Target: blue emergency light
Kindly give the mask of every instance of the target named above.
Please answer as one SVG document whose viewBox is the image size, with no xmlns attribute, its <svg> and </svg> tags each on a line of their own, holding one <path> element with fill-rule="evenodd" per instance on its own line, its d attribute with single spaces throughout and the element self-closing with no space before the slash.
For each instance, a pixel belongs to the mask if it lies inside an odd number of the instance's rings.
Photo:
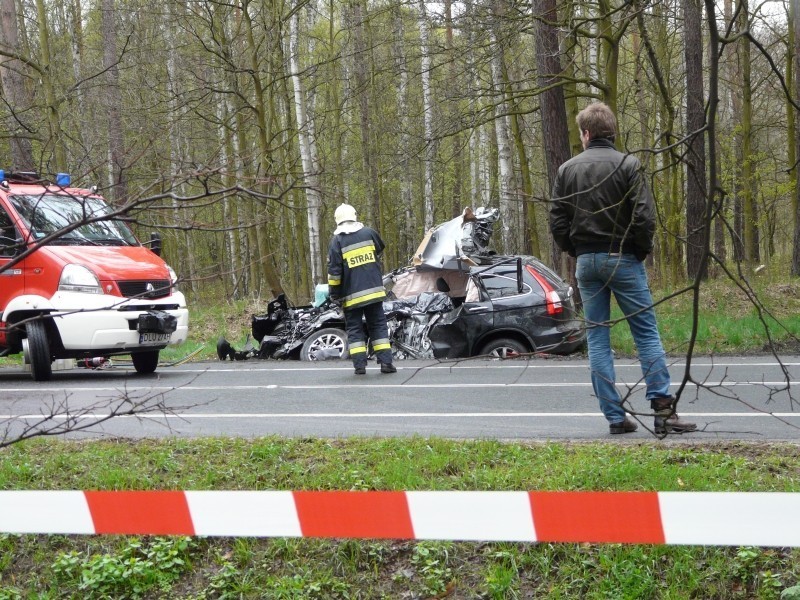
<svg viewBox="0 0 800 600">
<path fill-rule="evenodd" d="M 4 169 L 0 169 L 0 182 L 5 180 L 5 171 Z"/>
<path fill-rule="evenodd" d="M 63 187 L 69 186 L 71 182 L 71 178 L 70 174 L 66 173 L 57 173 L 56 178 L 56 185 Z"/>
</svg>

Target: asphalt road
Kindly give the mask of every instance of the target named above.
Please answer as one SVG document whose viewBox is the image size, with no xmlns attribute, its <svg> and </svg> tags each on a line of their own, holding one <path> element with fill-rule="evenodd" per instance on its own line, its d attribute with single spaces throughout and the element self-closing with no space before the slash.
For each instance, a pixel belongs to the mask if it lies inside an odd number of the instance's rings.
<svg viewBox="0 0 800 600">
<path fill-rule="evenodd" d="M 426 436 L 528 440 L 652 440 L 652 435 L 642 427 L 637 433 L 611 437 L 591 390 L 587 362 L 582 359 L 537 358 L 507 361 L 473 360 L 449 363 L 426 361 L 397 361 L 398 373 L 384 376 L 372 362 L 366 376 L 355 376 L 348 362 L 307 363 L 283 361 L 205 362 L 162 368 L 151 376 L 139 376 L 121 362 L 106 370 L 73 369 L 55 372 L 52 381 L 38 384 L 18 368 L 0 368 L 0 426 L 11 436 L 53 412 L 56 416 L 44 424 L 64 424 L 69 418 L 92 428 L 78 435 L 126 437 L 201 436 L 260 436 L 271 435 L 316 437 L 387 436 Z M 695 358 L 690 369 L 694 382 L 684 388 L 678 408 L 681 416 L 699 423 L 700 431 L 670 438 L 683 442 L 701 442 L 725 440 L 798 441 L 800 437 L 800 392 L 795 386 L 800 376 L 800 356 L 781 357 L 781 364 L 772 356 L 749 357 Z M 638 363 L 632 360 L 617 360 L 617 377 L 622 393 L 630 391 L 633 409 L 647 411 Z M 96 425 L 114 407 L 127 408 L 132 402 L 153 405 L 161 402 L 169 413 L 151 413 L 141 418 L 119 417 Z M 686 370 L 685 358 L 672 359 L 673 391 L 677 391 Z M 649 427 L 653 418 L 642 416 L 642 422 Z"/>
</svg>

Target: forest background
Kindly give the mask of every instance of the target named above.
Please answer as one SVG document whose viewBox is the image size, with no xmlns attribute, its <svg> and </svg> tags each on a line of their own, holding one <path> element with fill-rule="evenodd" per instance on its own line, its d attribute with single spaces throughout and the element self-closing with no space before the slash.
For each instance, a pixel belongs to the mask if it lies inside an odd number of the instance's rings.
<svg viewBox="0 0 800 600">
<path fill-rule="evenodd" d="M 547 227 L 547 201 L 556 167 L 581 149 L 573 116 L 591 100 L 605 100 L 619 115 L 618 147 L 641 158 L 657 202 L 660 224 L 650 266 L 656 280 L 667 286 L 727 273 L 743 277 L 762 264 L 785 275 L 800 275 L 797 168 L 798 2 L 737 0 L 453 1 L 350 0 L 157 2 L 149 0 L 0 0 L 1 155 L 7 169 L 71 173 L 77 185 L 94 186 L 131 219 L 142 238 L 155 228 L 163 231 L 165 256 L 177 271 L 191 299 L 270 298 L 284 290 L 297 302 L 311 298 L 314 284 L 325 281 L 325 249 L 338 203 L 353 203 L 361 219 L 380 231 L 387 243 L 386 270 L 406 264 L 428 228 L 461 213 L 465 206 L 499 207 L 501 216 L 492 241 L 499 252 L 536 254 L 569 278 L 573 267 L 553 245 Z"/>
</svg>

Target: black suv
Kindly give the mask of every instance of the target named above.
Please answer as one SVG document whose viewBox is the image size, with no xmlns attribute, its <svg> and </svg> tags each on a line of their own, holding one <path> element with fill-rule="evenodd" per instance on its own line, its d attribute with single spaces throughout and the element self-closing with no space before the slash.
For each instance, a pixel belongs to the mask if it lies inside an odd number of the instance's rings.
<svg viewBox="0 0 800 600">
<path fill-rule="evenodd" d="M 493 256 L 482 263 L 464 270 L 432 269 L 422 265 L 401 270 L 391 275 L 391 295 L 398 300 L 413 299 L 419 294 L 446 294 L 452 302 L 452 310 L 442 313 L 424 329 L 430 344 L 430 353 L 436 358 L 454 358 L 483 355 L 505 358 L 532 352 L 568 354 L 582 348 L 585 340 L 583 324 L 576 312 L 572 288 L 550 269 L 533 256 Z M 413 346 L 413 338 L 405 341 Z"/>
</svg>

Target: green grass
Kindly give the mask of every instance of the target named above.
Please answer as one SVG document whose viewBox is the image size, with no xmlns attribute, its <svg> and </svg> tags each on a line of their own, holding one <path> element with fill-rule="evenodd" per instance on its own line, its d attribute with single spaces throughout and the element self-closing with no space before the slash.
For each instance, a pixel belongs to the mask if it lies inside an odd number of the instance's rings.
<svg viewBox="0 0 800 600">
<path fill-rule="evenodd" d="M 800 581 L 800 552 L 790 549 L 574 544 L 479 543 L 290 539 L 166 538 L 0 535 L 0 598 L 427 598 L 451 596 L 462 598 L 775 598 Z M 0 456 L 0 489 L 246 489 L 565 490 L 800 491 L 800 448 L 793 445 L 714 444 L 701 447 L 657 444 L 529 444 L 476 441 L 458 442 L 438 439 L 314 440 L 267 438 L 254 440 L 222 439 L 146 441 L 34 441 L 9 447 Z"/>
<path fill-rule="evenodd" d="M 743 599 L 800 598 L 800 552 L 790 549 L 561 544 L 478 543 L 282 539 L 174 538 L 0 535 L 0 598 L 167 598 L 184 599 L 237 598 L 574 598 Z M 195 440 L 130 441 L 34 441 L 12 446 L 0 453 L 0 489 L 188 489 L 517 490 L 800 491 L 800 448 L 790 445 L 727 444 L 679 447 L 654 442 L 639 444 L 529 444 L 431 439 L 372 440 L 212 439 Z M 703 290 L 696 353 L 764 352 L 768 337 L 751 303 L 731 285 L 712 281 Z M 224 336 L 235 345 L 244 344 L 252 315 L 265 311 L 258 303 L 224 302 L 208 306 L 192 303 L 190 338 L 183 346 L 162 352 L 164 362 L 178 360 L 200 347 L 199 359 L 215 358 L 216 338 Z M 773 316 L 767 319 L 781 350 L 793 351 L 800 326 L 800 283 L 759 281 L 758 293 Z M 665 346 L 672 355 L 684 353 L 691 330 L 690 297 L 682 296 L 658 304 L 657 312 Z M 622 323 L 611 329 L 615 349 L 622 354 L 635 354 L 627 327 Z M 656 300 L 666 297 L 670 290 L 654 290 Z"/>
<path fill-rule="evenodd" d="M 775 281 L 758 279 L 752 287 L 760 305 L 758 309 L 748 296 L 729 281 L 709 281 L 702 286 L 698 304 L 697 331 L 694 354 L 730 354 L 770 351 L 770 342 L 778 352 L 800 352 L 800 281 Z M 690 292 L 671 297 L 676 290 L 654 288 L 653 293 L 659 327 L 665 349 L 670 355 L 679 356 L 687 352 L 693 326 L 693 297 Z M 617 352 L 626 355 L 635 355 L 635 347 L 628 327 L 622 319 L 621 311 L 612 304 L 612 345 Z"/>
</svg>

